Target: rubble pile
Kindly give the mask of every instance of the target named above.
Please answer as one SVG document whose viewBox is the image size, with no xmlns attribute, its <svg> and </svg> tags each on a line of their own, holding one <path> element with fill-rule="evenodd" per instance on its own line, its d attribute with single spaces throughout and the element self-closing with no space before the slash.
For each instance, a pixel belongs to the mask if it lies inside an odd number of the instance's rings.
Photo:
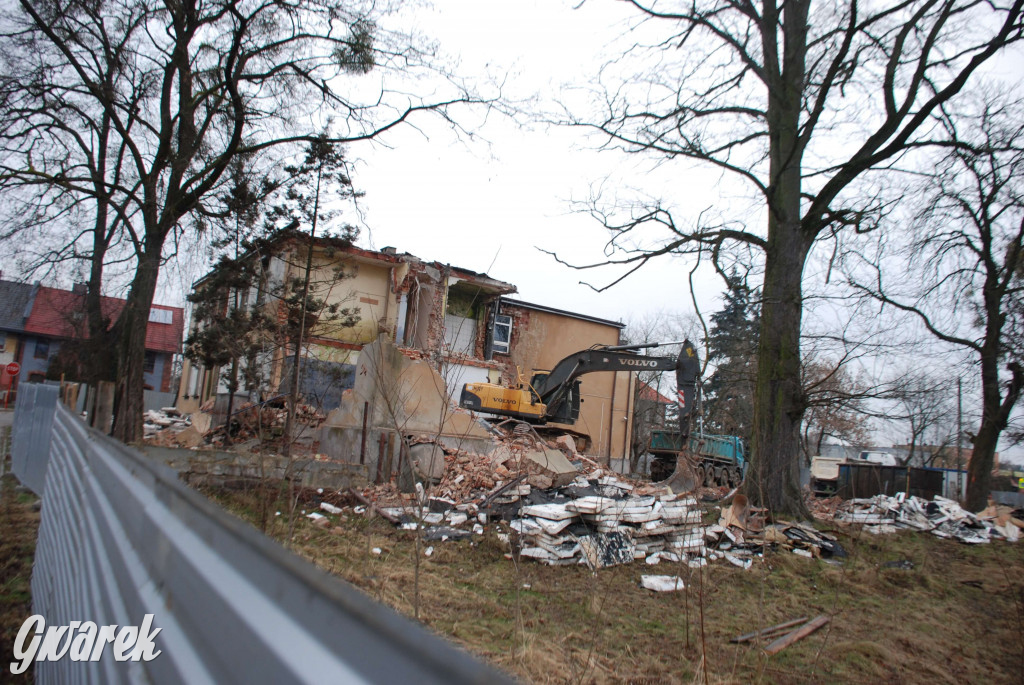
<svg viewBox="0 0 1024 685">
<path fill-rule="evenodd" d="M 847 501 L 835 514 L 835 520 L 863 525 L 866 532 L 878 534 L 891 533 L 903 528 L 929 532 L 941 538 L 953 538 L 968 544 L 985 544 L 996 538 L 1015 542 L 1020 536 L 1020 529 L 1024 527 L 1024 521 L 1014 516 L 1011 508 L 992 505 L 982 512 L 975 514 L 963 509 L 957 502 L 937 495 L 932 501 L 900 493 L 895 496 L 877 495 L 869 499 L 855 499 Z"/>
<path fill-rule="evenodd" d="M 149 443 L 162 446 L 195 448 L 205 444 L 220 446 L 225 444 L 224 425 L 210 429 L 215 401 L 211 399 L 203 405 L 198 413 L 191 415 L 183 415 L 174 407 L 163 407 L 159 412 L 150 410 L 144 414 L 144 439 Z M 260 404 L 244 403 L 231 413 L 231 442 L 241 442 L 280 435 L 284 429 L 287 417 L 287 408 L 283 406 L 273 406 L 269 402 Z M 296 406 L 296 422 L 316 428 L 326 419 L 325 415 L 312 405 L 300 404 Z"/>
<path fill-rule="evenodd" d="M 818 530 L 809 524 L 777 521 L 767 525 L 765 518 L 765 510 L 749 506 L 746 496 L 736 495 L 730 507 L 722 509 L 722 515 L 717 525 L 708 527 L 706 535 L 709 545 L 707 557 L 713 560 L 723 559 L 741 568 L 750 568 L 754 557 L 762 557 L 766 547 L 779 551 L 787 551 L 806 558 L 839 559 L 845 557 L 846 553 L 833 534 Z"/>
<path fill-rule="evenodd" d="M 163 407 L 160 411 L 148 410 L 143 414 L 143 430 L 145 439 L 164 444 L 174 444 L 176 436 L 191 426 L 190 416 L 183 416 L 175 407 Z"/>
<path fill-rule="evenodd" d="M 702 514 L 693 498 L 675 494 L 639 495 L 633 493 L 634 485 L 610 476 L 591 480 L 579 476 L 571 485 L 553 493 L 545 493 L 544 502 L 523 505 L 520 515 L 509 524 L 521 540 L 521 555 L 552 565 L 585 563 L 593 569 L 650 558 L 652 564 L 663 558 L 678 561 L 686 554 L 702 555 L 704 551 L 704 531 L 700 526 Z"/>
<path fill-rule="evenodd" d="M 446 450 L 444 472 L 432 490 L 438 496 L 427 498 L 419 485 L 417 495 L 400 493 L 390 484 L 377 485 L 362 491 L 367 501 L 377 502 L 378 512 L 403 530 L 422 530 L 427 540 L 459 539 L 483 532 L 483 524 L 503 520 L 510 528 L 509 540 L 523 556 L 548 565 L 585 564 L 594 569 L 642 560 L 651 565 L 664 561 L 686 564 L 697 569 L 712 560 L 725 560 L 741 568 L 750 568 L 754 558 L 762 556 L 766 547 L 814 558 L 844 557 L 845 553 L 833 535 L 817 531 L 810 525 L 779 522 L 766 526 L 764 510 L 749 507 L 744 495 L 736 495 L 716 526 L 702 526 L 703 511 L 699 504 L 703 494 L 725 495 L 718 492 L 675 493 L 663 485 L 632 481 L 577 453 L 570 437 L 548 442 L 530 434 L 512 432 L 495 440 L 499 443 L 490 456 L 458 450 Z"/>
</svg>

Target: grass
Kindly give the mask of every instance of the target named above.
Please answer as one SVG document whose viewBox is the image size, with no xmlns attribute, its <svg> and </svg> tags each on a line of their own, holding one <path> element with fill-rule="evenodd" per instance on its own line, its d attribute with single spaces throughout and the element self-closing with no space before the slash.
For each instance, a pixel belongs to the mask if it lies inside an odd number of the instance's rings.
<svg viewBox="0 0 1024 685">
<path fill-rule="evenodd" d="M 469 542 L 434 542 L 431 556 L 419 556 L 419 619 L 427 626 L 526 682 L 649 683 L 704 682 L 725 683 L 884 682 L 907 683 L 1021 683 L 1024 661 L 1024 546 L 998 542 L 974 547 L 911 532 L 879 537 L 838 529 L 849 556 L 841 567 L 783 552 L 771 553 L 746 572 L 720 561 L 699 572 L 663 562 L 655 567 L 640 563 L 593 572 L 581 567 L 549 567 L 524 560 L 517 565 L 491 530 Z M 322 568 L 346 580 L 407 615 L 414 615 L 415 537 L 379 519 L 370 520 L 347 512 L 330 518 L 333 532 L 315 527 L 304 518 L 296 525 L 292 549 Z M 756 646 L 729 644 L 730 637 L 795 618 L 822 614 L 832 617 L 828 626 L 770 658 Z M 680 574 L 688 583 L 687 592 L 655 594 L 638 587 L 641 574 Z M 252 493 L 213 490 L 207 493 L 233 512 L 253 520 Z M 267 533 L 281 541 L 288 530 L 283 516 L 272 520 Z M 885 561 L 913 561 L 912 570 L 883 568 Z M 700 618 L 700 595 L 703 599 L 703 642 Z M 315 509 L 315 501 L 308 500 L 300 508 Z"/>
<path fill-rule="evenodd" d="M 651 567 L 641 562 L 592 573 L 583 567 L 551 567 L 509 559 L 493 528 L 469 542 L 423 542 L 417 555 L 414 533 L 400 531 L 380 519 L 368 519 L 346 510 L 324 531 L 300 516 L 295 527 L 291 548 L 321 568 L 344 579 L 406 615 L 414 615 L 417 566 L 419 575 L 419 618 L 426 626 L 527 683 L 881 683 L 1020 683 L 1024 667 L 1024 545 L 1000 543 L 974 547 L 911 532 L 879 537 L 838 529 L 849 557 L 841 567 L 785 553 L 771 553 L 746 572 L 720 561 L 699 572 L 664 563 Z M 32 509 L 33 496 L 15 492 L 10 478 L 3 479 L 0 506 L 0 657 L 9 662 L 13 637 L 30 612 L 29 583 L 38 516 Z M 755 645 L 730 645 L 730 637 L 801 616 L 829 615 L 832 621 L 822 630 L 769 658 Z M 255 491 L 206 490 L 209 496 L 237 515 L 257 525 L 263 510 Z M 689 585 L 685 593 L 652 593 L 638 587 L 641 574 L 681 574 Z M 268 534 L 281 542 L 287 533 L 286 505 L 271 500 Z M 912 570 L 883 568 L 885 561 L 913 561 Z M 299 507 L 309 512 L 317 503 L 307 498 Z M 275 497 L 281 490 L 271 487 L 264 491 Z"/>
<path fill-rule="evenodd" d="M 16 676 L 9 673 L 9 663 L 13 657 L 14 640 L 23 622 L 32 614 L 30 580 L 40 515 L 33 509 L 33 504 L 37 499 L 33 494 L 16 491 L 16 480 L 9 474 L 0 479 L 0 661 L 0 678 L 6 682 L 32 682 L 32 670 Z"/>
</svg>

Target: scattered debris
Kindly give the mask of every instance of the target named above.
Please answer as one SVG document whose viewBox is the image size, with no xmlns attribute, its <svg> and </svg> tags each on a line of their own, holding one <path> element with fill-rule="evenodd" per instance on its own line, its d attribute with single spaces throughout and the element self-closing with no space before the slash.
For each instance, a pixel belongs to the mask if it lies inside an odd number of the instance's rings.
<svg viewBox="0 0 1024 685">
<path fill-rule="evenodd" d="M 278 396 L 258 404 L 247 402 L 237 407 L 225 424 L 211 429 L 215 405 L 213 397 L 203 405 L 198 412 L 184 416 L 175 407 L 165 407 L 159 411 L 149 410 L 144 413 L 144 440 L 150 444 L 161 446 L 195 448 L 205 445 L 222 446 L 226 444 L 225 425 L 230 425 L 231 441 L 236 447 L 251 441 L 257 445 L 261 439 L 276 438 L 282 436 L 287 416 L 287 409 L 284 403 L 284 396 Z M 326 416 L 312 405 L 300 404 L 296 408 L 296 419 L 298 423 L 316 427 L 325 421 Z"/>
<path fill-rule="evenodd" d="M 660 592 L 677 591 L 686 589 L 682 579 L 677 576 L 653 575 L 641 575 L 641 586 L 650 590 Z"/>
<path fill-rule="evenodd" d="M 968 544 L 985 544 L 994 539 L 1001 539 L 1013 542 L 1019 538 L 1024 522 L 1012 515 L 1012 508 L 992 505 L 978 515 L 965 510 L 955 501 L 936 495 L 932 501 L 900 493 L 895 496 L 877 495 L 869 499 L 854 499 L 846 502 L 836 510 L 834 517 L 836 521 L 863 525 L 866 532 L 878 534 L 890 533 L 900 529 L 908 529 L 930 532 L 938 537 L 955 539 Z"/>
</svg>

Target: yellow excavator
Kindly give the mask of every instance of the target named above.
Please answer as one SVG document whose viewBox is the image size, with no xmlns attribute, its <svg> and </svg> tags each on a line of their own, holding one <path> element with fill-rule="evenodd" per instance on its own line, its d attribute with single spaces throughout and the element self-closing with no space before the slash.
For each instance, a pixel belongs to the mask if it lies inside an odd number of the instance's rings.
<svg viewBox="0 0 1024 685">
<path fill-rule="evenodd" d="M 617 346 L 598 346 L 572 354 L 561 360 L 549 371 L 535 371 L 530 382 L 526 384 L 520 376 L 517 388 L 488 383 L 468 383 L 463 386 L 459 406 L 475 411 L 517 418 L 533 423 L 555 422 L 572 425 L 578 420 L 580 410 L 579 377 L 585 374 L 600 371 L 638 371 L 651 370 L 674 371 L 676 375 L 681 428 L 688 435 L 689 417 L 696 393 L 696 386 L 700 373 L 700 364 L 694 345 L 684 340 L 678 357 L 649 356 L 636 353 L 640 350 L 676 344 L 681 341 Z"/>
<path fill-rule="evenodd" d="M 464 385 L 460 399 L 460 407 L 501 416 L 508 416 L 539 424 L 553 422 L 573 425 L 578 418 L 580 409 L 579 377 L 590 372 L 658 370 L 675 372 L 679 413 L 679 433 L 669 430 L 653 431 L 658 443 L 651 445 L 661 476 L 666 478 L 659 482 L 677 492 L 689 492 L 702 483 L 715 484 L 715 480 L 706 478 L 707 473 L 717 474 L 724 483 L 726 479 L 720 450 L 697 447 L 695 451 L 689 439 L 691 418 L 700 374 L 700 361 L 692 342 L 685 340 L 677 357 L 662 357 L 637 354 L 641 350 L 680 343 L 675 342 L 617 346 L 599 346 L 572 354 L 558 362 L 550 372 L 536 371 L 528 384 L 520 377 L 518 386 L 513 388 L 491 383 L 468 383 Z M 742 457 L 737 469 L 734 456 L 729 463 L 728 479 L 738 483 L 741 479 Z M 730 436 L 710 436 L 719 442 L 740 440 Z M 703 436 L 698 444 L 703 445 L 710 437 Z"/>
</svg>

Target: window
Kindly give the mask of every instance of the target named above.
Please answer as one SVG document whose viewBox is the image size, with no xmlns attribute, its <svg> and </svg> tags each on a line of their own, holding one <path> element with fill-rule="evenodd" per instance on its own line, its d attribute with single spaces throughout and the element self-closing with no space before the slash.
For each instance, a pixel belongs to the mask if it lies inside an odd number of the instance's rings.
<svg viewBox="0 0 1024 685">
<path fill-rule="evenodd" d="M 512 316 L 497 314 L 496 316 L 492 333 L 492 348 L 494 352 L 508 354 L 510 350 L 510 344 L 512 328 Z"/>
<path fill-rule="evenodd" d="M 146 351 L 144 359 L 144 373 L 151 373 L 155 370 L 156 354 L 151 351 Z"/>
<path fill-rule="evenodd" d="M 173 311 L 164 309 L 151 308 L 148 318 L 149 322 L 164 324 L 173 324 Z"/>
<path fill-rule="evenodd" d="M 48 359 L 49 353 L 49 341 L 45 340 L 37 340 L 35 345 L 34 358 L 39 359 Z"/>
</svg>

